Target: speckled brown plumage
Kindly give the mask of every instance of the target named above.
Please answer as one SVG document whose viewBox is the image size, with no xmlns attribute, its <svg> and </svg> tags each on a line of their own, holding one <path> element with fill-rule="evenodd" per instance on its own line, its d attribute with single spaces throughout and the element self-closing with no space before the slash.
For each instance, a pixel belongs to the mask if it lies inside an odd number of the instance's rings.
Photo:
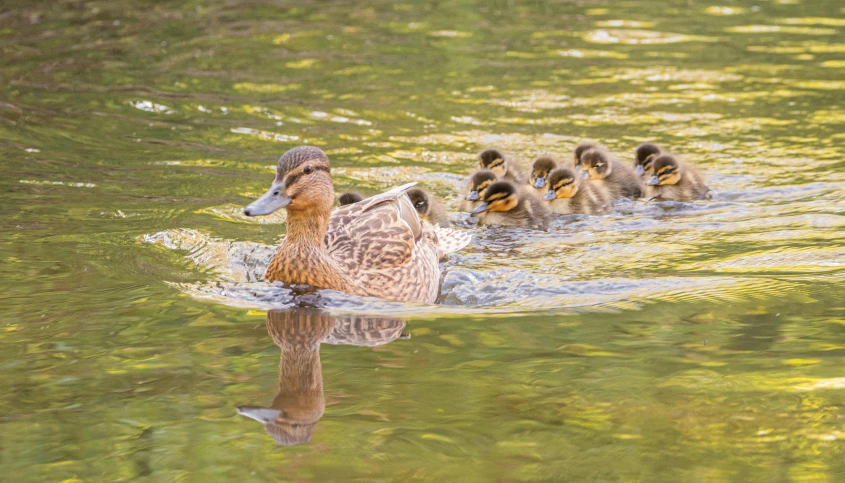
<svg viewBox="0 0 845 483">
<path fill-rule="evenodd" d="M 330 211 L 334 198 L 327 157 L 318 148 L 302 147 L 292 149 L 280 159 L 275 183 L 284 183 L 292 202 L 287 206 L 288 234 L 277 249 L 265 274 L 267 280 L 310 285 L 354 294 L 408 302 L 433 303 L 438 295 L 440 274 L 438 261 L 443 254 L 438 236 L 464 239 L 463 245 L 469 242 L 467 236 L 459 232 L 442 232 L 421 220 L 403 190 L 394 190 Z M 305 176 L 304 166 L 312 168 L 313 172 Z"/>
</svg>

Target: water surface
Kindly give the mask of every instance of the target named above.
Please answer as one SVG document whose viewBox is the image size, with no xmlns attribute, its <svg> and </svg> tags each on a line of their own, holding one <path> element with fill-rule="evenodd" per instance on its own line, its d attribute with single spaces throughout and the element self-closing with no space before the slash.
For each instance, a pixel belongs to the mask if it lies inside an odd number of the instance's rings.
<svg viewBox="0 0 845 483">
<path fill-rule="evenodd" d="M 845 14 L 841 2 L 788 0 L 720 4 L 636 0 L 622 3 L 566 2 L 261 3 L 6 2 L 0 9 L 0 308 L 0 472 L 21 481 L 327 480 L 340 479 L 506 481 L 835 481 L 842 478 L 845 398 L 845 237 L 845 134 Z M 688 204 L 620 202 L 612 216 L 560 218 L 548 233 L 475 227 L 467 216 L 453 213 L 454 225 L 474 232 L 474 245 L 446 260 L 443 292 L 437 307 L 389 303 L 323 291 L 301 295 L 259 281 L 263 266 L 284 231 L 284 214 L 256 221 L 241 216 L 240 207 L 267 189 L 277 157 L 299 143 L 320 146 L 331 158 L 336 189 L 375 193 L 414 179 L 455 207 L 456 188 L 482 148 L 495 146 L 524 161 L 543 153 L 563 158 L 583 139 L 597 139 L 631 162 L 635 145 L 652 140 L 681 153 L 709 177 L 715 200 Z M 263 417 L 278 409 L 292 414 L 285 429 L 270 429 L 246 416 Z"/>
</svg>

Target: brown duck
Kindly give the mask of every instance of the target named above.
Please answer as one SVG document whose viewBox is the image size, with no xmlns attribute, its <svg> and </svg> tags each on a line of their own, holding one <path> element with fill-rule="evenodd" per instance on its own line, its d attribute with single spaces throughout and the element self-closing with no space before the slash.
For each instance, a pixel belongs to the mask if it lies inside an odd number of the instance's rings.
<svg viewBox="0 0 845 483">
<path fill-rule="evenodd" d="M 497 181 L 486 189 L 481 199 L 482 203 L 472 211 L 472 216 L 478 218 L 481 224 L 490 225 L 500 225 L 547 230 L 551 214 L 545 203 L 532 195 L 521 191 L 512 183 L 508 181 Z"/>
<path fill-rule="evenodd" d="M 404 191 L 414 183 L 332 210 L 334 195 L 329 159 L 318 147 L 300 146 L 287 151 L 279 160 L 275 179 L 268 192 L 244 209 L 246 216 L 266 215 L 284 207 L 287 211 L 287 235 L 277 249 L 263 277 L 269 281 L 280 281 L 290 284 L 303 284 L 360 295 L 407 302 L 433 303 L 438 295 L 440 275 L 439 260 L 444 254 L 461 249 L 469 243 L 470 236 L 462 232 L 434 227 L 420 218 Z"/>
<path fill-rule="evenodd" d="M 646 197 L 655 200 L 669 200 L 683 202 L 710 199 L 711 194 L 704 178 L 691 164 L 678 159 L 672 155 L 664 154 L 656 158 L 653 164 L 654 174 L 646 184 Z"/>
<path fill-rule="evenodd" d="M 418 213 L 421 219 L 425 220 L 433 225 L 437 225 L 443 228 L 450 228 L 449 219 L 445 209 L 436 197 L 424 190 L 419 188 L 411 188 L 406 192 L 411 202 Z"/>
<path fill-rule="evenodd" d="M 586 149 L 580 157 L 582 167 L 589 175 L 590 179 L 599 184 L 605 185 L 615 199 L 626 197 L 633 199 L 642 197 L 643 189 L 640 181 L 629 166 L 621 162 L 613 155 L 601 148 Z"/>
<path fill-rule="evenodd" d="M 489 169 L 500 179 L 511 181 L 515 183 L 520 184 L 524 182 L 522 174 L 519 170 L 518 166 L 511 159 L 507 158 L 499 151 L 495 149 L 488 149 L 479 154 L 479 169 Z"/>
<path fill-rule="evenodd" d="M 576 176 L 572 170 L 564 168 L 558 168 L 549 174 L 549 185 L 547 194 L 544 198 L 549 204 L 551 211 L 557 214 L 583 214 L 594 215 L 608 213 L 611 208 L 612 196 L 605 186 L 595 183 L 584 176 Z"/>
<path fill-rule="evenodd" d="M 526 190 L 533 195 L 542 200 L 548 191 L 548 178 L 550 173 L 558 166 L 553 158 L 543 156 L 536 159 L 533 164 L 530 177 L 526 186 Z"/>
</svg>

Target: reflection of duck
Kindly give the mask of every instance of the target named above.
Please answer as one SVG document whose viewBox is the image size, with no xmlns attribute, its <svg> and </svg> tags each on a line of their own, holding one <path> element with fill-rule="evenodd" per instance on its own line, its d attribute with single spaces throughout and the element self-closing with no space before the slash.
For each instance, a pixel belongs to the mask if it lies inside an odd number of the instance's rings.
<svg viewBox="0 0 845 483">
<path fill-rule="evenodd" d="M 419 188 L 412 188 L 407 191 L 407 194 L 414 207 L 422 219 L 434 225 L 437 225 L 443 228 L 450 228 L 449 220 L 445 209 L 436 197 L 426 191 Z"/>
<path fill-rule="evenodd" d="M 530 177 L 527 186 L 527 191 L 542 200 L 548 191 L 548 181 L 549 173 L 557 167 L 557 163 L 550 157 L 538 157 L 533 163 Z"/>
<path fill-rule="evenodd" d="M 556 214 L 604 214 L 610 211 L 612 198 L 606 187 L 582 176 L 576 176 L 570 169 L 560 168 L 551 172 L 549 176 L 549 185 L 547 193 L 544 199 L 549 202 L 550 209 Z"/>
<path fill-rule="evenodd" d="M 482 152 L 479 156 L 479 169 L 490 169 L 498 178 L 514 182 L 518 184 L 522 183 L 523 179 L 522 175 L 513 161 L 507 158 L 499 151 L 495 149 L 489 149 Z"/>
<path fill-rule="evenodd" d="M 264 276 L 268 280 L 332 289 L 354 294 L 408 302 L 433 303 L 438 294 L 440 277 L 439 259 L 445 254 L 462 248 L 469 243 L 469 235 L 458 231 L 441 229 L 421 220 L 404 191 L 408 186 L 397 188 L 354 204 L 331 210 L 334 199 L 329 160 L 319 148 L 301 145 L 286 152 L 278 162 L 276 177 L 269 191 L 243 210 L 247 216 L 267 215 L 283 207 L 287 209 L 287 235 L 277 249 Z"/>
<path fill-rule="evenodd" d="M 481 224 L 513 226 L 546 230 L 551 215 L 544 203 L 528 193 L 520 192 L 513 183 L 506 181 L 497 181 L 488 187 L 483 194 L 480 204 L 472 212 L 472 216 L 478 217 Z"/>
<path fill-rule="evenodd" d="M 706 199 L 710 199 L 710 190 L 706 184 L 704 177 L 691 165 L 671 155 L 664 154 L 655 159 L 653 166 L 654 174 L 647 183 L 646 196 L 651 199 L 679 201 L 683 202 Z"/>
<path fill-rule="evenodd" d="M 587 171 L 592 181 L 606 186 L 614 198 L 628 197 L 634 199 L 642 196 L 642 187 L 640 181 L 629 166 L 622 163 L 611 154 L 603 149 L 599 148 L 585 150 L 580 158 L 583 169 Z"/>
<path fill-rule="evenodd" d="M 238 413 L 264 424 L 266 432 L 280 445 L 289 446 L 307 442 L 311 439 L 315 426 L 324 413 L 325 403 L 319 350 L 322 343 L 372 346 L 386 344 L 400 337 L 405 326 L 403 320 L 356 317 L 334 317 L 324 312 L 307 309 L 296 309 L 289 311 L 270 311 L 267 315 L 267 330 L 274 342 L 282 351 L 279 369 L 279 390 L 269 407 L 251 406 L 238 407 Z"/>
</svg>

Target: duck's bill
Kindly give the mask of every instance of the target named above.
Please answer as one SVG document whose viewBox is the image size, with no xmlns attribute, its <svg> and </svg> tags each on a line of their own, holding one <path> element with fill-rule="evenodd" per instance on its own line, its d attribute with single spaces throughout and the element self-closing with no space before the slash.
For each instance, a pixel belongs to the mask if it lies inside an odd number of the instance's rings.
<svg viewBox="0 0 845 483">
<path fill-rule="evenodd" d="M 581 179 L 585 179 L 589 177 L 590 176 L 590 172 L 587 170 L 585 170 L 580 173 L 580 177 Z M 576 175 L 577 177 L 577 174 Z"/>
<path fill-rule="evenodd" d="M 538 177 L 533 185 L 534 188 L 539 189 L 543 188 L 545 186 L 545 182 L 544 177 Z"/>
<path fill-rule="evenodd" d="M 244 209 L 245 216 L 259 216 L 268 215 L 280 209 L 285 207 L 291 203 L 292 199 L 285 194 L 285 187 L 284 183 L 275 184 L 263 195 Z"/>
<path fill-rule="evenodd" d="M 471 201 L 475 201 L 479 200 L 479 196 L 478 191 L 472 191 L 468 194 L 470 195 L 467 195 L 466 200 Z"/>
<path fill-rule="evenodd" d="M 550 189 L 546 194 L 543 199 L 547 201 L 551 201 L 551 200 L 555 199 L 556 195 L 555 191 Z"/>
<path fill-rule="evenodd" d="M 282 411 L 274 409 L 254 406 L 242 406 L 237 408 L 238 414 L 251 418 L 263 424 L 277 420 L 282 416 Z"/>
<path fill-rule="evenodd" d="M 476 216 L 485 212 L 486 212 L 489 206 L 487 202 L 483 202 L 471 211 L 471 216 Z"/>
<path fill-rule="evenodd" d="M 658 176 L 654 175 L 645 183 L 650 186 L 659 185 L 659 180 Z"/>
<path fill-rule="evenodd" d="M 644 172 L 644 167 L 641 165 L 637 165 L 635 169 L 635 174 L 639 176 L 643 175 L 645 171 Z"/>
<path fill-rule="evenodd" d="M 577 176 L 581 171 L 582 169 L 582 165 L 580 163 L 576 163 L 574 166 L 574 171 Z"/>
</svg>

